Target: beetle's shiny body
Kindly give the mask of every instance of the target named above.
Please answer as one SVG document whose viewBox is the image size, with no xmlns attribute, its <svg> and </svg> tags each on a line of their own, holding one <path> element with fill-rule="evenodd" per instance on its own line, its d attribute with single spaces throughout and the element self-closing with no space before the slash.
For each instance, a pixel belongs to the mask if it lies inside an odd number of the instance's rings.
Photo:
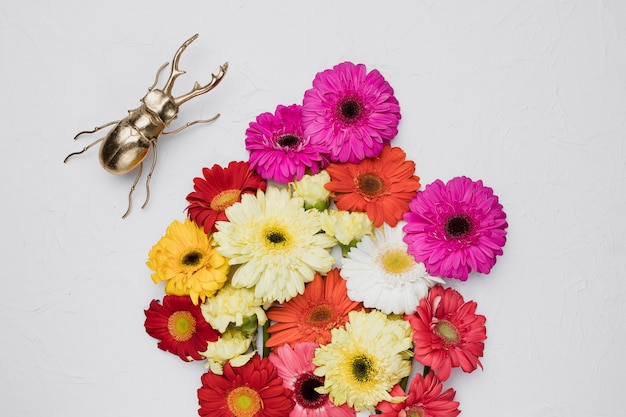
<svg viewBox="0 0 626 417">
<path fill-rule="evenodd" d="M 82 153 L 102 141 L 99 154 L 100 163 L 106 171 L 119 176 L 140 168 L 129 194 L 129 202 L 128 209 L 123 217 L 127 217 L 132 205 L 132 194 L 141 175 L 143 162 L 149 151 L 153 151 L 153 160 L 151 169 L 146 180 L 147 197 L 142 208 L 146 206 L 149 199 L 149 182 L 156 163 L 156 147 L 158 136 L 176 133 L 194 124 L 213 121 L 219 114 L 210 119 L 189 122 L 179 129 L 169 132 L 163 132 L 177 116 L 181 104 L 197 96 L 205 93 L 217 86 L 227 71 L 227 63 L 221 66 L 217 75 L 213 75 L 211 80 L 206 86 L 201 86 L 196 82 L 191 91 L 179 97 L 173 97 L 171 90 L 177 77 L 185 73 L 177 68 L 180 56 L 187 46 L 197 38 L 197 34 L 185 42 L 178 50 L 174 56 L 170 75 L 163 89 L 154 89 L 161 71 L 166 67 L 167 63 L 159 68 L 154 84 L 150 87 L 148 92 L 141 100 L 141 106 L 128 112 L 128 116 L 120 121 L 111 122 L 90 131 L 83 131 L 76 135 L 75 139 L 86 133 L 94 133 L 110 125 L 116 124 L 104 137 L 97 140 L 78 152 L 74 152 L 66 157 L 65 162 L 71 157 Z"/>
</svg>

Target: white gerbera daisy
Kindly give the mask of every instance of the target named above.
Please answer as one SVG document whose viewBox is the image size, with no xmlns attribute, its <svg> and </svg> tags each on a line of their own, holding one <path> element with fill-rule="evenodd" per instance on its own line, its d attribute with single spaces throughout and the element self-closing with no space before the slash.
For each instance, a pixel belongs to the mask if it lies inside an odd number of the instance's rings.
<svg viewBox="0 0 626 417">
<path fill-rule="evenodd" d="M 242 196 L 241 202 L 233 204 L 225 211 L 229 222 L 216 222 L 217 231 L 214 235 L 218 253 L 229 254 L 230 265 L 241 265 L 233 274 L 231 283 L 235 287 L 250 288 L 254 287 L 256 297 L 266 303 L 275 301 L 282 302 L 304 292 L 304 284 L 313 280 L 316 272 L 324 274 L 330 270 L 335 260 L 330 254 L 330 248 L 335 244 L 335 240 L 324 233 L 319 233 L 321 226 L 320 214 L 315 210 L 305 210 L 301 197 L 293 197 L 288 189 L 270 186 L 265 193 L 259 190 L 256 196 L 247 194 Z"/>
<path fill-rule="evenodd" d="M 416 261 L 412 255 L 407 252 L 407 245 L 403 240 L 403 233 L 402 228 L 406 222 L 400 221 L 394 228 L 386 224 L 381 228 L 375 229 L 375 236 L 365 236 L 348 254 L 342 261 L 342 277 L 347 280 L 346 286 L 349 298 L 355 301 L 361 301 L 367 308 L 376 308 L 387 314 L 409 314 L 414 312 L 421 299 L 427 295 L 430 288 L 438 283 L 445 284 L 442 278 L 431 276 L 427 273 L 424 264 Z"/>
</svg>

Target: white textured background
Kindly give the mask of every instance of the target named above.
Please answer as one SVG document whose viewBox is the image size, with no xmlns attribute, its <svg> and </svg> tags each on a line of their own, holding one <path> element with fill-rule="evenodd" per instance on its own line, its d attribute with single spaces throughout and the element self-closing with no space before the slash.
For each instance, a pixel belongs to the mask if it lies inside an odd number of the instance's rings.
<svg viewBox="0 0 626 417">
<path fill-rule="evenodd" d="M 274 110 L 276 105 L 299 102 L 317 72 L 349 59 L 380 70 L 395 89 L 404 114 L 394 144 L 403 147 L 415 162 L 423 184 L 460 175 L 483 179 L 499 196 L 509 217 L 508 242 L 492 274 L 453 284 L 487 316 L 488 336 L 482 370 L 469 374 L 455 371 L 446 385 L 455 388 L 465 417 L 622 416 L 626 407 L 624 387 L 626 328 L 626 213 L 626 2 L 621 0 L 447 1 L 358 2 L 232 1 L 3 1 L 0 7 L 0 165 L 1 178 L 0 416 L 195 416 L 203 363 L 187 363 L 159 350 L 143 328 L 144 310 L 152 298 L 162 298 L 162 287 L 151 283 L 146 254 L 172 220 L 184 218 L 185 199 L 202 167 L 248 157 L 243 144 L 245 127 L 261 112 Z M 160 160 L 152 181 L 152 200 L 142 212 L 143 188 L 136 190 L 136 208 L 126 220 L 121 220 L 133 176 L 114 177 L 99 167 L 96 149 L 63 165 L 63 158 L 91 140 L 71 141 L 76 132 L 124 117 L 127 109 L 136 107 L 160 67 L 193 32 L 201 35 L 184 53 L 180 66 L 188 73 L 179 79 L 175 92 L 186 92 L 195 80 L 205 82 L 224 60 L 230 62 L 230 70 L 219 88 L 184 105 L 178 123 L 223 113 L 218 121 L 160 141 Z"/>
</svg>

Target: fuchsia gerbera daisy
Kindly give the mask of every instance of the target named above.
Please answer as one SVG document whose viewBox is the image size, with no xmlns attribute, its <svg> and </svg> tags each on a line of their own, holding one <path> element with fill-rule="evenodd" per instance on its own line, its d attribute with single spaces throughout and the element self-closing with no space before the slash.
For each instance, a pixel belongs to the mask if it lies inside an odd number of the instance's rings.
<svg viewBox="0 0 626 417">
<path fill-rule="evenodd" d="M 308 169 L 315 175 L 319 171 L 320 165 L 326 165 L 325 150 L 319 139 L 309 137 L 304 135 L 302 125 L 302 107 L 296 104 L 289 106 L 278 105 L 274 114 L 267 112 L 258 116 L 255 122 L 251 122 L 246 132 L 246 149 L 250 151 L 250 166 L 266 179 L 271 179 L 279 183 L 286 183 L 301 179 Z"/>
<path fill-rule="evenodd" d="M 226 168 L 216 164 L 211 168 L 202 168 L 203 178 L 198 177 L 194 178 L 194 191 L 186 197 L 189 204 L 187 208 L 189 217 L 198 225 L 204 228 L 205 233 L 209 234 L 216 231 L 215 225 L 216 221 L 227 221 L 225 210 L 236 202 L 241 201 L 241 195 L 248 193 L 255 194 L 258 189 L 265 190 L 267 185 L 258 174 L 251 170 L 248 162 L 238 161 L 231 161 Z"/>
<path fill-rule="evenodd" d="M 458 408 L 459 402 L 453 401 L 456 393 L 451 387 L 442 393 L 443 389 L 442 384 L 436 376 L 431 372 L 425 377 L 419 374 L 416 374 L 411 384 L 409 391 L 405 394 L 400 386 L 396 385 L 392 390 L 390 394 L 395 397 L 402 397 L 406 395 L 406 399 L 398 403 L 393 403 L 385 401 L 379 403 L 376 407 L 381 413 L 376 415 L 383 417 L 455 417 L 461 412 Z"/>
<path fill-rule="evenodd" d="M 461 294 L 454 289 L 435 286 L 429 292 L 427 297 L 423 298 L 413 314 L 404 316 L 413 329 L 414 355 L 416 360 L 435 371 L 440 380 L 448 380 L 452 367 L 461 367 L 464 372 L 471 372 L 481 365 L 479 358 L 483 356 L 484 342 L 486 338 L 485 316 L 475 314 L 477 303 L 473 301 L 465 302 Z"/>
<path fill-rule="evenodd" d="M 207 343 L 216 341 L 219 336 L 219 332 L 211 327 L 205 320 L 202 314 L 200 306 L 193 304 L 189 296 L 165 295 L 162 305 L 155 299 L 150 304 L 149 309 L 145 311 L 146 318 L 144 326 L 149 335 L 160 340 L 158 347 L 163 350 L 177 355 L 185 361 L 205 359 L 199 352 L 204 352 L 207 348 Z"/>
<path fill-rule="evenodd" d="M 469 272 L 474 270 L 483 273 L 489 273 L 496 261 L 496 256 L 503 253 L 502 248 L 506 241 L 506 215 L 501 204 L 491 188 L 484 186 L 481 180 L 475 182 L 466 177 L 457 177 L 444 184 L 441 180 L 437 180 L 418 193 L 409 204 L 410 211 L 403 216 L 407 223 L 403 229 L 406 234 L 404 239 L 408 246 L 408 252 L 412 254 L 418 262 L 423 262 L 430 275 L 467 280 Z"/>
<path fill-rule="evenodd" d="M 317 74 L 313 82 L 313 87 L 305 92 L 303 101 L 302 116 L 306 136 L 323 143 L 330 154 L 330 161 L 357 163 L 365 158 L 372 158 L 379 155 L 384 145 L 394 138 L 398 132 L 397 126 L 401 117 L 399 104 L 390 85 L 376 69 L 367 73 L 365 65 L 345 62 Z"/>
</svg>

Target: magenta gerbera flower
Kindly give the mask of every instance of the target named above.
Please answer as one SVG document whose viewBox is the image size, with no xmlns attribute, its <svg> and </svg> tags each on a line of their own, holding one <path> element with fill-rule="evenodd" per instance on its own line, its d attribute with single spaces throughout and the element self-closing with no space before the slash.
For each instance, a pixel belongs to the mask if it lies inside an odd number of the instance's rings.
<svg viewBox="0 0 626 417">
<path fill-rule="evenodd" d="M 467 280 L 470 270 L 488 274 L 496 261 L 496 256 L 503 253 L 502 248 L 506 241 L 506 215 L 491 188 L 484 186 L 481 180 L 475 182 L 466 177 L 457 177 L 444 184 L 441 180 L 437 180 L 418 193 L 409 204 L 410 211 L 403 216 L 408 223 L 403 229 L 406 234 L 404 239 L 408 246 L 408 252 L 412 254 L 418 262 L 423 262 L 430 275 Z"/>
<path fill-rule="evenodd" d="M 329 152 L 331 161 L 357 163 L 365 158 L 373 158 L 379 155 L 385 145 L 399 133 L 397 127 L 401 117 L 399 104 L 390 85 L 376 69 L 367 73 L 365 65 L 345 62 L 317 74 L 313 82 L 313 87 L 305 92 L 302 113 L 305 135 L 322 142 Z"/>
<path fill-rule="evenodd" d="M 325 149 L 318 138 L 310 138 L 304 135 L 302 125 L 302 107 L 296 104 L 289 106 L 278 105 L 274 114 L 267 112 L 259 115 L 255 122 L 251 122 L 246 132 L 246 149 L 250 151 L 250 166 L 265 179 L 271 179 L 279 183 L 286 183 L 301 179 L 308 169 L 314 174 L 319 172 L 320 166 L 324 166 L 327 162 L 325 154 Z"/>
</svg>

